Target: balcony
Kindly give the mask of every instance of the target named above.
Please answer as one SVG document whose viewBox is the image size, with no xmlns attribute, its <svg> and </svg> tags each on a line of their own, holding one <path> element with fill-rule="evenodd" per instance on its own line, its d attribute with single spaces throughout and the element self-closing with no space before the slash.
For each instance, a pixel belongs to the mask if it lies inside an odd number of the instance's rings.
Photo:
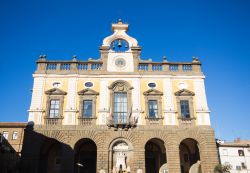
<svg viewBox="0 0 250 173">
<path fill-rule="evenodd" d="M 78 125 L 83 126 L 90 126 L 95 125 L 96 121 L 96 118 L 88 118 L 78 117 Z"/>
<path fill-rule="evenodd" d="M 58 126 L 62 125 L 62 117 L 57 118 L 53 118 L 45 117 L 45 125 L 48 126 Z"/>
<path fill-rule="evenodd" d="M 134 119 L 130 116 L 124 116 L 120 117 L 114 114 L 114 113 L 109 117 L 108 117 L 107 121 L 107 125 L 109 128 L 114 127 L 115 130 L 118 130 L 118 128 L 126 130 L 128 130 L 128 128 L 132 128 L 136 126 L 137 120 L 138 119 Z"/>
<path fill-rule="evenodd" d="M 195 126 L 195 118 L 188 118 L 178 117 L 179 122 L 179 126 L 185 128 L 187 128 Z"/>
</svg>

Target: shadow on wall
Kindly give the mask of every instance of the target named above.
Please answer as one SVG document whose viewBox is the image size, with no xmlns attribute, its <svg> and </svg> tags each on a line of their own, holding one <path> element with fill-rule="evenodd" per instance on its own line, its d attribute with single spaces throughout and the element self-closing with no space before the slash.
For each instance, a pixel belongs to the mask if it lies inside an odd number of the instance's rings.
<svg viewBox="0 0 250 173">
<path fill-rule="evenodd" d="M 74 169 L 74 150 L 68 145 L 64 143 L 58 141 L 52 138 L 50 138 L 34 131 L 33 129 L 33 125 L 28 125 L 24 132 L 23 149 L 22 147 L 20 166 L 20 173 L 54 173 L 73 172 L 77 172 Z"/>
<path fill-rule="evenodd" d="M 20 157 L 19 155 L 6 139 L 0 134 L 0 172 L 3 173 L 17 173 L 19 172 L 20 164 Z"/>
</svg>

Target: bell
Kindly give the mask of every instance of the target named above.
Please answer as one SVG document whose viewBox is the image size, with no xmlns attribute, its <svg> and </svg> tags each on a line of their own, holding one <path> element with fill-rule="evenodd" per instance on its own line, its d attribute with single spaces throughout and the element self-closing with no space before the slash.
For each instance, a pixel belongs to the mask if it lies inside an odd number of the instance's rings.
<svg viewBox="0 0 250 173">
<path fill-rule="evenodd" d="M 122 46 L 121 40 L 119 40 L 118 43 L 118 47 L 121 48 Z"/>
</svg>

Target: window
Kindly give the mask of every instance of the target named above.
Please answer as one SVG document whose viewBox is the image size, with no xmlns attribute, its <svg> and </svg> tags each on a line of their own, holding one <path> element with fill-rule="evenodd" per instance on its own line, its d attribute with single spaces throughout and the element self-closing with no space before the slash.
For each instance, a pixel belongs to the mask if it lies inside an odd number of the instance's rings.
<svg viewBox="0 0 250 173">
<path fill-rule="evenodd" d="M 149 118 L 157 118 L 158 116 L 158 107 L 157 100 L 149 100 L 148 103 L 149 114 Z"/>
<path fill-rule="evenodd" d="M 127 101 L 127 93 L 125 92 L 114 92 L 114 112 L 113 110 L 114 118 L 114 122 L 117 124 L 125 124 L 127 121 L 128 102 Z"/>
<path fill-rule="evenodd" d="M 236 170 L 241 170 L 241 166 L 236 166 Z"/>
<path fill-rule="evenodd" d="M 18 132 L 14 131 L 12 135 L 12 139 L 15 140 L 16 140 L 18 136 Z"/>
<path fill-rule="evenodd" d="M 189 103 L 189 101 L 187 100 L 182 100 L 180 101 L 181 111 L 181 117 L 186 118 L 190 118 Z"/>
<path fill-rule="evenodd" d="M 83 116 L 84 118 L 88 118 L 92 117 L 92 100 L 84 100 L 83 103 Z"/>
<path fill-rule="evenodd" d="M 182 89 L 176 92 L 175 93 L 177 103 L 178 113 L 178 117 L 180 125 L 186 125 L 186 120 L 184 119 L 188 119 L 190 122 L 192 127 L 193 126 L 195 125 L 194 119 L 196 119 L 196 117 L 194 115 L 193 97 L 194 95 L 195 97 L 195 93 L 186 89 Z"/>
<path fill-rule="evenodd" d="M 244 151 L 242 150 L 238 150 L 239 157 L 240 156 L 244 156 Z"/>
<path fill-rule="evenodd" d="M 10 134 L 6 131 L 3 131 L 3 137 L 6 139 L 8 139 L 8 134 Z"/>
<path fill-rule="evenodd" d="M 244 162 L 242 162 L 241 165 L 242 169 L 247 169 L 247 168 Z"/>
<path fill-rule="evenodd" d="M 150 88 L 152 89 L 146 90 L 148 91 L 143 92 L 143 94 L 145 97 L 145 101 L 146 119 L 146 123 L 156 123 L 161 124 L 162 122 L 163 117 L 162 116 L 162 97 L 163 93 L 160 91 Z"/>
<path fill-rule="evenodd" d="M 59 111 L 60 104 L 60 100 L 58 99 L 53 99 L 51 100 L 50 101 L 50 107 L 49 114 L 49 118 L 55 118 L 59 117 L 59 113 L 60 109 Z"/>
</svg>

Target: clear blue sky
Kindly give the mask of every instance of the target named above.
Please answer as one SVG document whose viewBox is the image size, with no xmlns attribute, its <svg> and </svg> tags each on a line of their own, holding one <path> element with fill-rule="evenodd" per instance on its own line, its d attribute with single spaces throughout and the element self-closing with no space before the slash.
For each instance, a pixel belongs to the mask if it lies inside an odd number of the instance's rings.
<svg viewBox="0 0 250 173">
<path fill-rule="evenodd" d="M 141 58 L 151 58 L 156 61 L 160 61 L 165 54 L 169 61 L 191 61 L 192 56 L 198 56 L 203 64 L 203 70 L 206 76 L 206 88 L 208 101 L 211 112 L 212 125 L 216 132 L 216 137 L 229 140 L 239 137 L 250 140 L 250 101 L 250 76 L 250 1 L 236 0 L 214 0 L 201 1 L 185 0 L 165 1 L 155 0 L 151 1 L 147 0 L 137 1 L 133 0 L 99 1 L 66 1 L 60 0 L 56 1 L 36 0 L 25 1 L 15 0 L 0 0 L 0 53 L 1 63 L 0 72 L 1 76 L 0 95 L 0 121 L 27 121 L 28 113 L 31 97 L 31 91 L 33 83 L 32 74 L 36 68 L 35 62 L 41 54 L 46 54 L 48 59 L 71 59 L 75 53 L 79 59 L 84 60 L 90 57 L 99 58 L 98 47 L 102 44 L 102 39 L 111 33 L 111 23 L 120 18 L 131 25 L 129 34 L 138 39 L 139 43 L 143 48 Z"/>
</svg>

